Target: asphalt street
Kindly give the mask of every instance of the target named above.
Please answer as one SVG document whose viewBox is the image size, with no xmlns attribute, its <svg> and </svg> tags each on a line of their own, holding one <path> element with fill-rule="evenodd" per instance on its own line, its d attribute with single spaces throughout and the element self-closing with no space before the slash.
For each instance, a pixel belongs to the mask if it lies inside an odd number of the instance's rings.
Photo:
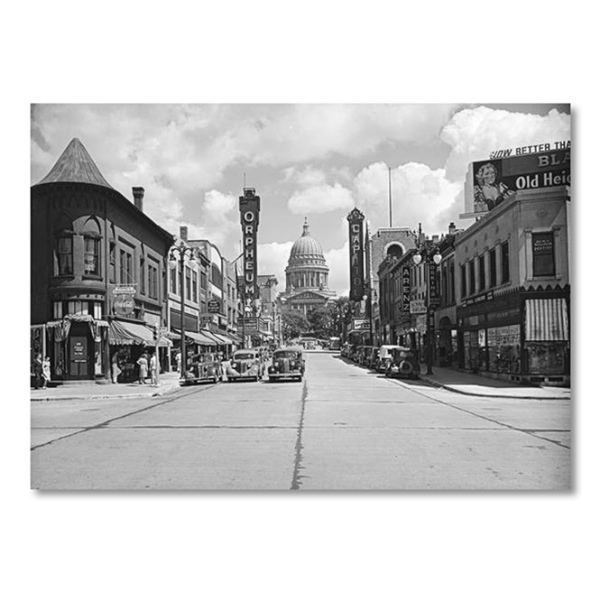
<svg viewBox="0 0 600 600">
<path fill-rule="evenodd" d="M 31 487 L 40 490 L 377 490 L 569 490 L 571 481 L 570 399 L 534 399 L 467 396 L 420 381 L 391 380 L 368 371 L 334 354 L 308 353 L 304 382 L 244 382 L 211 384 L 182 388 L 167 396 L 62 400 L 31 403 Z"/>
</svg>

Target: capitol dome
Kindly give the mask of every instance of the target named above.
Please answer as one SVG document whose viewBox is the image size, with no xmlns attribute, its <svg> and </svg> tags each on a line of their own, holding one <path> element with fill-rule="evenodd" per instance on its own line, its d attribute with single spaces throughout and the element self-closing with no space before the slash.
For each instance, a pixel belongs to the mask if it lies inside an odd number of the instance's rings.
<svg viewBox="0 0 600 600">
<path fill-rule="evenodd" d="M 289 257 L 288 264 L 286 268 L 286 296 L 297 296 L 301 294 L 303 299 L 320 303 L 324 302 L 329 297 L 335 295 L 328 287 L 329 269 L 326 263 L 322 248 L 319 242 L 310 236 L 308 222 L 305 217 L 302 235 L 293 245 Z M 311 306 L 302 307 L 306 312 Z"/>
</svg>

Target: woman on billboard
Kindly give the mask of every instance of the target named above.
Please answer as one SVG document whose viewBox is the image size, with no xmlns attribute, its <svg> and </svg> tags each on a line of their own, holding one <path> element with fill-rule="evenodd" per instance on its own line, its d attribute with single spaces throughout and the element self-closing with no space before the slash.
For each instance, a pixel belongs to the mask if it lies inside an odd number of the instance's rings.
<svg viewBox="0 0 600 600">
<path fill-rule="evenodd" d="M 474 187 L 474 204 L 475 212 L 486 212 L 492 209 L 506 199 L 514 195 L 515 191 L 509 189 L 504 183 L 497 181 L 498 177 L 498 171 L 496 167 L 493 163 L 489 162 L 481 166 L 475 174 L 476 185 Z"/>
</svg>

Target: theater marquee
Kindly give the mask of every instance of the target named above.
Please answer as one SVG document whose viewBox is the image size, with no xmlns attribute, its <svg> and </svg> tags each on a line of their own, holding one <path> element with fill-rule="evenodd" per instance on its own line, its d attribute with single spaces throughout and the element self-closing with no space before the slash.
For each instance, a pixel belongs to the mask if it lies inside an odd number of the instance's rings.
<svg viewBox="0 0 600 600">
<path fill-rule="evenodd" d="M 364 240 L 363 229 L 364 215 L 356 208 L 348 214 L 347 219 L 349 223 L 350 270 L 350 300 L 357 301 L 361 301 L 365 295 L 364 254 Z"/>
</svg>

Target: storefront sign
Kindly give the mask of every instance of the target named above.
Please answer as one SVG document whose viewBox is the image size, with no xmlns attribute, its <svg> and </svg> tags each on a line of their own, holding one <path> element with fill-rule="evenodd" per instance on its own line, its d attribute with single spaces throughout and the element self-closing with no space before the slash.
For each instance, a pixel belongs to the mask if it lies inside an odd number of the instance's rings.
<svg viewBox="0 0 600 600">
<path fill-rule="evenodd" d="M 354 331 L 369 330 L 370 326 L 370 324 L 368 319 L 353 319 L 352 322 L 352 328 Z"/>
<path fill-rule="evenodd" d="M 216 299 L 213 299 L 208 302 L 207 307 L 209 313 L 217 313 L 221 312 L 221 304 L 220 300 Z"/>
<path fill-rule="evenodd" d="M 516 149 L 514 155 L 512 150 L 504 150 L 493 154 L 498 158 L 470 163 L 465 186 L 465 214 L 460 217 L 475 217 L 488 212 L 506 200 L 514 196 L 517 191 L 571 185 L 570 161 L 570 142 L 558 142 L 554 144 L 544 144 Z M 525 152 L 528 148 L 543 149 L 535 153 Z"/>
<path fill-rule="evenodd" d="M 137 291 L 137 284 L 129 284 L 127 285 L 117 285 L 112 288 L 113 302 L 113 312 L 119 316 L 129 316 L 133 314 L 135 309 L 135 304 L 134 297 Z"/>
<path fill-rule="evenodd" d="M 430 306 L 437 306 L 441 303 L 441 299 L 439 291 L 438 265 L 435 264 L 432 260 L 429 264 L 428 274 L 429 278 L 429 302 Z"/>
<path fill-rule="evenodd" d="M 410 280 L 410 268 L 407 264 L 402 267 L 401 275 L 402 281 L 401 280 L 402 288 L 402 297 L 401 312 L 410 312 L 410 295 L 411 291 Z"/>
<path fill-rule="evenodd" d="M 254 300 L 259 298 L 259 290 L 257 282 L 257 232 L 259 223 L 260 201 L 260 197 L 256 196 L 254 188 L 244 188 L 244 195 L 239 197 L 239 205 L 243 244 L 243 284 L 241 290 L 242 295 L 245 301 L 250 300 Z"/>
<path fill-rule="evenodd" d="M 410 314 L 424 314 L 428 311 L 424 300 L 411 300 L 410 303 Z"/>
<path fill-rule="evenodd" d="M 355 301 L 360 301 L 365 294 L 364 277 L 364 242 L 363 229 L 364 215 L 356 208 L 348 214 L 347 219 L 349 223 L 349 241 L 350 263 L 350 290 L 349 299 Z"/>
</svg>

